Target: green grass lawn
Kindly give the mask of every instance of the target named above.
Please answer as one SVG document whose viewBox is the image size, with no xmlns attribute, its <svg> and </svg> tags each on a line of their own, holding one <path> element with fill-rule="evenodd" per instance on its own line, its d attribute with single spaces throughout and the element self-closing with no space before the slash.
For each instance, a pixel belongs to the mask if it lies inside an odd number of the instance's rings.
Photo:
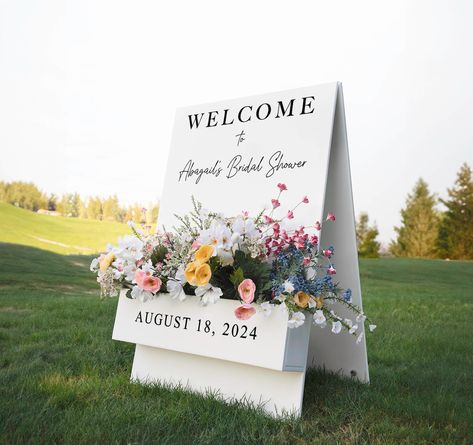
<svg viewBox="0 0 473 445">
<path fill-rule="evenodd" d="M 131 232 L 129 227 L 125 224 L 109 221 L 100 221 L 76 218 L 42 215 L 13 206 L 0 201 L 0 242 L 27 245 L 62 254 L 90 254 L 104 250 L 108 242 L 116 243 L 118 237 Z"/>
<path fill-rule="evenodd" d="M 266 417 L 256 409 L 224 404 L 215 399 L 157 386 L 149 387 L 129 383 L 133 354 L 133 345 L 112 341 L 111 336 L 117 299 L 99 300 L 97 286 L 88 268 L 90 257 L 68 256 L 24 246 L 3 244 L 0 248 L 0 442 L 7 444 L 45 443 L 92 444 L 178 444 L 301 443 L 326 444 L 409 444 L 473 444 L 473 263 L 394 259 L 361 261 L 362 282 L 365 308 L 378 324 L 376 333 L 368 337 L 371 384 L 367 386 L 316 371 L 308 372 L 302 418 L 279 421 Z"/>
</svg>

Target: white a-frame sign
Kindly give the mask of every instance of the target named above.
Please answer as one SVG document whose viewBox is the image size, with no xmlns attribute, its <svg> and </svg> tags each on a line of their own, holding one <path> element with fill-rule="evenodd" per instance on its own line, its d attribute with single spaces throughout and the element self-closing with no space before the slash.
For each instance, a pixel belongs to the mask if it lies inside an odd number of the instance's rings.
<svg viewBox="0 0 473 445">
<path fill-rule="evenodd" d="M 284 196 L 288 206 L 308 194 L 310 203 L 299 208 L 294 220 L 297 225 L 311 225 L 331 211 L 336 215 L 336 223 L 323 225 L 319 246 L 334 245 L 336 253 L 337 280 L 343 288 L 352 288 L 354 303 L 361 308 L 361 299 L 350 171 L 342 90 L 340 82 L 322 85 L 184 108 L 177 110 L 158 224 L 169 228 L 176 224 L 175 214 L 186 214 L 191 208 L 191 196 L 195 196 L 205 207 L 229 216 L 238 214 L 244 210 L 256 215 L 275 195 L 277 183 L 285 183 L 288 189 Z M 250 339 L 221 334 L 236 325 L 235 332 L 243 323 L 235 318 L 233 312 L 239 303 L 233 300 L 220 300 L 213 305 L 201 306 L 197 297 L 190 297 L 181 303 L 165 295 L 144 303 L 120 296 L 112 338 L 137 344 L 131 378 L 141 382 L 179 383 L 194 391 L 216 391 L 227 400 L 244 398 L 262 405 L 271 414 L 281 414 L 287 412 L 301 414 L 305 375 L 307 367 L 317 367 L 369 382 L 365 340 L 355 344 L 355 337 L 347 334 L 333 334 L 329 327 L 322 329 L 313 326 L 308 318 L 301 328 L 287 330 L 287 315 L 276 310 L 267 318 L 259 312 L 246 322 L 249 330 L 257 326 L 258 337 Z M 159 323 L 135 323 L 139 311 L 160 320 Z M 196 324 L 209 321 L 211 328 L 207 332 L 195 329 Z M 167 325 L 160 321 L 168 314 L 180 321 Z M 343 315 L 343 308 L 335 308 Z"/>
</svg>

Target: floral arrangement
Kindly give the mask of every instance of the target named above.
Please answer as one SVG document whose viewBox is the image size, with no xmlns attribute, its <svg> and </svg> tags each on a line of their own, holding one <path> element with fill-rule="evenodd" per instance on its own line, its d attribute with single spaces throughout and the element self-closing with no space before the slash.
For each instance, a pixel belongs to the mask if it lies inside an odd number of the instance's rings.
<svg viewBox="0 0 473 445">
<path fill-rule="evenodd" d="M 184 216 L 175 215 L 180 224 L 169 231 L 150 233 L 130 222 L 133 234 L 119 240 L 118 246 L 108 246 L 107 252 L 92 261 L 91 270 L 96 273 L 101 287 L 101 296 L 116 296 L 121 289 L 126 289 L 129 298 L 145 301 L 167 293 L 180 302 L 192 295 L 197 296 L 203 305 L 215 303 L 220 299 L 239 300 L 241 304 L 235 309 L 235 316 L 241 320 L 249 319 L 259 310 L 268 316 L 276 306 L 288 313 L 288 327 L 295 328 L 301 326 L 309 315 L 317 326 L 324 327 L 330 322 L 332 332 L 337 334 L 344 329 L 357 337 L 357 344 L 361 341 L 363 335 L 358 333 L 360 324 L 368 319 L 352 302 L 351 289 L 342 289 L 334 280 L 336 270 L 333 260 L 335 252 L 333 246 L 320 247 L 317 233 L 321 230 L 322 223 L 318 221 L 310 227 L 301 226 L 294 230 L 284 229 L 285 223 L 293 218 L 297 207 L 309 203 L 307 195 L 294 207 L 279 218 L 275 216 L 281 205 L 280 199 L 287 186 L 280 183 L 278 196 L 271 200 L 270 212 L 263 210 L 253 218 L 245 211 L 234 217 L 227 217 L 204 209 L 201 203 L 192 198 L 193 210 Z M 340 303 L 354 314 L 352 319 L 340 317 L 331 307 L 334 302 Z M 334 223 L 336 216 L 328 212 L 324 224 Z M 374 330 L 375 325 L 369 324 L 370 331 Z"/>
</svg>

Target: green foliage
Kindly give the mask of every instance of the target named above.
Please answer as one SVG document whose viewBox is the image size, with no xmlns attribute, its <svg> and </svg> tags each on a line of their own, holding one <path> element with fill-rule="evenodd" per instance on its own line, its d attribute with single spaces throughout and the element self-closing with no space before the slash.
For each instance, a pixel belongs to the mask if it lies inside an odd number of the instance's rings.
<svg viewBox="0 0 473 445">
<path fill-rule="evenodd" d="M 237 288 L 245 278 L 244 275 L 243 269 L 240 267 L 239 267 L 235 269 L 230 276 L 230 280 L 236 289 Z"/>
<path fill-rule="evenodd" d="M 376 239 L 379 234 L 378 230 L 376 226 L 377 225 L 369 226 L 369 218 L 367 213 L 362 212 L 359 216 L 359 218 L 356 224 L 356 233 L 358 253 L 360 257 L 373 258 L 378 258 L 379 256 L 380 243 Z"/>
<path fill-rule="evenodd" d="M 250 278 L 254 282 L 259 293 L 264 294 L 271 286 L 270 275 L 271 269 L 271 265 L 256 258 L 252 258 L 250 254 L 245 253 L 240 250 L 236 250 L 234 258 L 234 269 L 242 268 L 244 279 Z"/>
<path fill-rule="evenodd" d="M 165 246 L 161 245 L 155 247 L 150 258 L 153 265 L 154 266 L 159 263 L 164 261 L 168 250 Z"/>
<path fill-rule="evenodd" d="M 78 193 L 71 194 L 67 193 L 62 196 L 60 201 L 57 206 L 57 210 L 64 216 L 71 217 L 78 217 L 82 206 L 82 201 Z"/>
<path fill-rule="evenodd" d="M 91 219 L 100 220 L 102 219 L 103 215 L 103 211 L 102 202 L 100 198 L 98 197 L 92 197 L 88 199 L 87 210 L 87 218 Z"/>
<path fill-rule="evenodd" d="M 196 395 L 179 388 L 172 389 L 164 385 L 139 385 L 129 381 L 135 345 L 111 340 L 117 299 L 98 300 L 95 279 L 88 269 L 91 258 L 82 256 L 65 256 L 17 245 L 0 245 L 0 442 L 7 444 L 250 444 L 254 445 L 285 444 L 473 444 L 473 408 L 471 404 L 473 349 L 471 338 L 473 268 L 471 262 L 403 259 L 360 260 L 360 265 L 365 309 L 377 320 L 378 330 L 367 338 L 371 385 L 364 385 L 321 371 L 310 370 L 306 375 L 302 419 L 278 420 L 265 416 L 256 408 L 247 408 L 244 403 L 221 403 L 215 395 Z"/>
<path fill-rule="evenodd" d="M 0 185 L 0 200 L 1 200 L 27 210 L 36 211 L 47 206 L 47 199 L 44 194 L 40 191 L 36 185 L 30 182 L 14 181 L 15 182 L 8 183 L 2 182 Z"/>
<path fill-rule="evenodd" d="M 473 259 L 473 184 L 472 171 L 468 165 L 464 163 L 459 170 L 454 187 L 448 189 L 448 194 L 449 198 L 441 201 L 447 209 L 442 216 L 439 230 L 438 241 L 438 245 L 440 256 L 456 259 Z"/>
<path fill-rule="evenodd" d="M 118 199 L 116 195 L 115 195 L 103 200 L 102 206 L 102 218 L 105 220 L 111 220 L 120 221 L 120 211 L 121 211 Z"/>
<path fill-rule="evenodd" d="M 432 257 L 436 256 L 436 247 L 438 232 L 439 217 L 435 207 L 437 202 L 436 197 L 430 193 L 427 184 L 421 177 L 417 182 L 412 193 L 408 195 L 405 208 L 401 210 L 401 227 L 394 227 L 397 234 L 397 239 L 393 241 L 390 247 L 391 252 L 396 256 L 419 257 Z"/>
</svg>

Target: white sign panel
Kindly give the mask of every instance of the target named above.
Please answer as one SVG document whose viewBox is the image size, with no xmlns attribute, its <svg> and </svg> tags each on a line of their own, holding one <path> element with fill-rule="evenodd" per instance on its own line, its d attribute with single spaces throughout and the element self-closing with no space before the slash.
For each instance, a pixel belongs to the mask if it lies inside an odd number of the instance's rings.
<svg viewBox="0 0 473 445">
<path fill-rule="evenodd" d="M 356 248 L 355 227 L 342 91 L 339 82 L 185 108 L 177 110 L 162 199 L 158 226 L 169 228 L 176 224 L 175 214 L 186 214 L 191 208 L 192 195 L 207 208 L 231 216 L 246 210 L 254 215 L 266 207 L 274 195 L 277 183 L 285 183 L 289 190 L 283 195 L 288 207 L 305 195 L 309 196 L 309 204 L 299 207 L 293 221 L 294 226 L 311 226 L 330 211 L 338 216 L 335 224 L 323 226 L 320 245 L 333 245 L 336 251 L 337 279 L 343 287 L 352 289 L 354 303 L 361 307 L 361 296 Z M 300 413 L 301 408 L 306 364 L 354 377 L 365 382 L 369 380 L 365 342 L 357 345 L 351 335 L 332 335 L 328 329 L 324 330 L 307 325 L 293 330 L 287 330 L 287 316 L 275 314 L 268 319 L 258 314 L 244 324 L 233 317 L 234 301 L 221 300 L 212 306 L 202 307 L 191 299 L 181 303 L 161 296 L 153 302 L 141 303 L 120 297 L 113 338 L 137 344 L 131 377 L 143 382 L 156 380 L 185 384 L 193 390 L 202 391 L 211 387 L 227 398 L 246 397 L 255 402 L 265 401 L 269 413 L 293 412 Z M 168 327 L 162 319 L 166 315 L 180 318 L 179 327 Z M 202 320 L 210 320 L 209 332 L 202 334 Z M 187 329 L 182 329 L 182 322 L 188 317 Z M 215 378 L 208 378 L 209 368 Z M 257 338 L 247 337 L 253 331 Z"/>
</svg>

